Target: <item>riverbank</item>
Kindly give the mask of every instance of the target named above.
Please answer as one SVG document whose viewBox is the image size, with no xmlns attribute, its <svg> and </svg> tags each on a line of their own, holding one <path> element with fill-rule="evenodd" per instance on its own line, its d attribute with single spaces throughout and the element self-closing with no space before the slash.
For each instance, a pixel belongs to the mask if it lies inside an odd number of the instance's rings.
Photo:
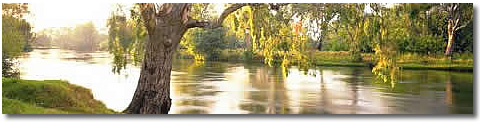
<svg viewBox="0 0 480 124">
<path fill-rule="evenodd" d="M 446 58 L 442 56 L 430 56 L 414 54 L 406 53 L 399 56 L 397 62 L 401 69 L 416 69 L 439 70 L 452 71 L 473 72 L 473 55 L 463 54 L 457 55 L 451 59 Z M 308 54 L 308 55 L 314 65 L 319 66 L 338 66 L 361 67 L 368 67 L 373 66 L 374 62 L 374 53 L 362 53 L 363 61 L 359 62 L 353 61 L 353 58 L 349 52 L 343 51 L 315 51 Z"/>
<path fill-rule="evenodd" d="M 5 114 L 115 114 L 119 113 L 107 108 L 101 101 L 94 99 L 91 90 L 66 82 L 67 81 L 53 80 L 38 81 L 32 80 L 26 80 L 7 78 L 2 78 L 2 113 Z"/>
<path fill-rule="evenodd" d="M 397 61 L 399 66 L 403 69 L 420 69 L 437 70 L 456 71 L 469 72 L 473 72 L 473 54 L 455 54 L 453 59 L 446 58 L 442 55 L 436 56 L 432 56 L 422 55 L 410 53 L 404 53 L 399 56 Z M 352 60 L 354 60 L 350 52 L 346 51 L 310 51 L 306 54 L 311 64 L 317 66 L 335 66 L 358 67 L 369 67 L 374 66 L 374 53 L 361 53 L 363 61 L 357 62 Z M 220 54 L 217 60 L 211 60 L 214 61 L 228 61 L 239 62 L 243 61 L 256 62 L 263 62 L 263 56 L 259 54 L 251 55 L 254 58 L 248 61 L 246 55 L 242 50 L 223 50 Z M 184 51 L 179 51 L 176 56 L 177 59 L 193 59 L 195 58 Z"/>
</svg>

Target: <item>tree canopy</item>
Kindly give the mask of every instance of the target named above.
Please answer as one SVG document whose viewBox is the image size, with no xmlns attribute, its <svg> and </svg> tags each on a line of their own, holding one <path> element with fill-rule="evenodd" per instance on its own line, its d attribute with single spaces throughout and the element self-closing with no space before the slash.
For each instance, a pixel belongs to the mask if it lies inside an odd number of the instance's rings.
<svg viewBox="0 0 480 124">
<path fill-rule="evenodd" d="M 449 4 L 414 3 L 398 4 L 359 3 L 340 4 L 336 3 L 303 3 L 281 4 L 225 4 L 226 8 L 222 14 L 214 15 L 213 5 L 205 3 L 193 3 L 188 13 L 189 22 L 186 22 L 188 28 L 201 27 L 213 28 L 224 27 L 219 29 L 198 29 L 188 30 L 182 39 L 182 43 L 179 47 L 184 48 L 196 56 L 202 58 L 206 56 L 210 56 L 223 47 L 225 36 L 231 36 L 244 44 L 244 50 L 263 57 L 266 64 L 271 65 L 296 65 L 309 66 L 307 52 L 313 50 L 348 50 L 352 55 L 352 61 L 362 61 L 362 53 L 375 53 L 376 56 L 374 62 L 377 66 L 373 72 L 379 75 L 391 75 L 392 69 L 397 68 L 395 64 L 397 54 L 412 53 L 431 55 L 437 55 L 445 52 L 448 38 L 446 19 L 451 18 L 448 8 Z M 109 47 L 111 52 L 115 54 L 120 62 L 119 67 L 125 66 L 127 62 L 126 55 L 135 58 L 135 62 L 142 61 L 144 49 L 142 44 L 148 39 L 145 26 L 145 18 L 141 16 L 142 7 L 138 3 L 130 10 L 131 14 L 128 19 L 123 9 L 117 9 L 109 19 L 110 37 Z M 464 15 L 455 15 L 463 18 L 458 19 L 463 25 L 458 27 L 458 35 L 454 36 L 458 42 L 454 44 L 456 52 L 473 52 L 473 39 L 472 34 L 473 24 L 469 19 L 473 18 L 471 4 L 459 4 L 456 10 Z M 382 80 L 389 82 L 387 78 L 383 76 Z M 247 39 L 251 41 L 248 45 Z"/>
<path fill-rule="evenodd" d="M 2 3 L 2 76 L 7 77 L 17 77 L 19 74 L 18 70 L 15 69 L 15 63 L 14 59 L 20 55 L 24 51 L 29 50 L 29 43 L 34 39 L 33 34 L 31 31 L 31 25 L 23 18 L 28 12 L 28 4 L 20 3 Z"/>
</svg>

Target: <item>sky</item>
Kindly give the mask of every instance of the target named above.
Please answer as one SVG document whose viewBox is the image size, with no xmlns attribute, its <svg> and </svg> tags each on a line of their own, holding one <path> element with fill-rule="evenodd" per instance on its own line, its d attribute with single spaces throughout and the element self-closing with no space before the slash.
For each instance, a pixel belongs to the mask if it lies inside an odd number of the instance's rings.
<svg viewBox="0 0 480 124">
<path fill-rule="evenodd" d="M 87 22 L 92 21 L 97 29 L 100 33 L 107 34 L 108 30 L 106 26 L 107 20 L 111 12 L 115 5 L 115 3 L 89 3 L 81 2 L 77 3 L 65 2 L 57 2 L 55 3 L 30 3 L 29 7 L 31 15 L 26 18 L 34 27 L 33 31 L 37 32 L 50 27 L 74 27 L 78 24 L 86 23 Z M 221 11 L 225 8 L 223 4 L 215 4 L 216 11 Z M 127 8 L 132 4 L 125 3 L 124 4 Z"/>
<path fill-rule="evenodd" d="M 29 7 L 31 15 L 27 18 L 35 28 L 32 30 L 36 32 L 49 27 L 75 27 L 75 25 L 84 23 L 92 21 L 99 32 L 103 33 L 107 32 L 106 24 L 106 20 L 107 20 L 113 7 L 113 3 L 78 3 L 67 2 L 63 3 L 30 3 Z"/>
<path fill-rule="evenodd" d="M 50 27 L 75 27 L 76 25 L 92 21 L 99 32 L 103 34 L 107 34 L 108 30 L 106 23 L 109 16 L 111 12 L 115 5 L 115 3 L 95 3 L 81 2 L 77 3 L 67 2 L 57 2 L 53 3 L 30 3 L 29 7 L 31 14 L 27 19 L 29 20 L 34 27 L 33 31 L 37 32 Z M 223 3 L 213 3 L 213 5 L 217 15 L 219 15 L 225 8 Z M 132 4 L 132 3 L 121 3 L 126 6 L 127 11 Z M 388 7 L 394 4 L 387 4 Z"/>
</svg>

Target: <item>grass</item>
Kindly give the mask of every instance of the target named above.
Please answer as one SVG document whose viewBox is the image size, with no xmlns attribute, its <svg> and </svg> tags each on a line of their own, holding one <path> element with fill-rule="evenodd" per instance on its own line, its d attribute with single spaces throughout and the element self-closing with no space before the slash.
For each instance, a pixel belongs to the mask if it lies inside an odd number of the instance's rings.
<svg viewBox="0 0 480 124">
<path fill-rule="evenodd" d="M 38 107 L 34 105 L 25 103 L 19 100 L 6 98 L 2 98 L 2 113 L 5 114 L 70 114 L 67 112 L 62 110 L 54 109 L 50 108 Z"/>
<path fill-rule="evenodd" d="M 452 59 L 448 59 L 448 58 L 442 55 L 437 55 L 439 56 L 433 55 L 434 56 L 421 55 L 410 53 L 405 53 L 400 55 L 398 62 L 403 69 L 420 69 L 441 70 L 460 71 L 464 71 L 473 72 L 473 56 L 468 54 L 469 53 L 463 54 L 457 54 L 452 57 Z"/>
<path fill-rule="evenodd" d="M 2 78 L 2 113 L 5 114 L 113 114 L 118 113 L 108 108 L 101 102 L 94 99 L 90 90 L 76 85 L 70 84 L 65 81 L 55 80 L 48 80 L 42 81 L 26 80 L 7 78 Z"/>
<path fill-rule="evenodd" d="M 449 59 L 443 56 L 431 56 L 423 55 L 408 53 L 404 53 L 399 56 L 397 61 L 399 65 L 402 69 L 421 69 L 438 70 L 461 71 L 466 71 L 473 72 L 473 56 L 468 54 L 460 54 L 454 55 L 453 59 Z M 361 62 L 354 62 L 352 57 L 350 53 L 346 51 L 312 51 L 308 53 L 309 58 L 311 58 L 311 62 L 318 66 L 356 66 L 354 67 L 363 66 L 369 66 L 369 63 L 374 63 L 374 53 L 362 53 L 363 61 Z"/>
</svg>

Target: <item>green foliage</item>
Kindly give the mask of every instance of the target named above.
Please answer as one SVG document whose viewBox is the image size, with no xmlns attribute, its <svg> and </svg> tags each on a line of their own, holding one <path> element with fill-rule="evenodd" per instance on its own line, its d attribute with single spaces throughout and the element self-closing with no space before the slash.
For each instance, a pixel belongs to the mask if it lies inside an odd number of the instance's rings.
<svg viewBox="0 0 480 124">
<path fill-rule="evenodd" d="M 13 56 L 17 56 L 21 54 L 25 45 L 28 41 L 28 34 L 22 29 L 25 28 L 30 28 L 28 23 L 23 19 L 18 19 L 11 17 L 7 16 L 3 16 L 2 19 L 2 53 L 5 55 Z"/>
<path fill-rule="evenodd" d="M 107 21 L 107 25 L 109 29 L 108 46 L 108 51 L 114 55 L 114 64 L 112 71 L 116 73 L 120 73 L 120 70 L 126 67 L 127 63 L 131 62 L 132 60 L 135 65 L 143 61 L 143 57 L 145 52 L 144 43 L 148 40 L 146 28 L 143 23 L 140 17 L 139 6 L 135 6 L 131 11 L 131 18 L 127 18 L 127 16 L 123 6 L 118 4 Z"/>
<path fill-rule="evenodd" d="M 228 48 L 233 49 L 237 48 L 239 46 L 237 43 L 238 40 L 234 36 L 230 35 L 227 35 L 226 31 L 227 30 L 223 28 L 209 29 L 205 29 L 195 28 L 197 29 L 192 29 L 187 32 L 181 42 L 182 46 L 186 47 L 188 52 L 193 55 L 194 55 L 196 60 L 218 60 L 220 59 L 221 51 Z"/>
<path fill-rule="evenodd" d="M 326 40 L 327 42 L 327 34 L 332 31 L 331 30 L 330 25 L 333 20 L 337 18 L 340 13 L 341 8 L 342 4 L 336 3 L 303 3 L 301 4 L 292 4 L 292 8 L 295 14 L 296 14 L 301 17 L 300 18 L 308 20 L 306 24 L 308 28 L 309 29 L 307 29 L 311 37 L 314 37 L 317 43 L 315 44 L 311 44 L 311 46 L 315 46 L 316 49 L 320 50 L 324 48 L 322 45 Z"/>
<path fill-rule="evenodd" d="M 196 53 L 205 55 L 206 59 L 210 60 L 214 60 L 219 58 L 220 50 L 225 48 L 225 44 L 222 42 L 225 42 L 224 38 L 225 34 L 225 33 L 224 29 L 220 28 L 216 28 L 218 29 L 204 29 L 206 30 L 201 29 L 193 34 L 194 39 L 195 43 Z"/>
<path fill-rule="evenodd" d="M 20 73 L 19 69 L 16 68 L 18 64 L 18 62 L 7 54 L 3 54 L 2 57 L 2 77 L 8 77 L 15 78 L 19 78 L 20 74 Z"/>
<path fill-rule="evenodd" d="M 271 66 L 280 64 L 286 66 L 289 64 L 297 63 L 305 63 L 307 60 L 303 52 L 306 48 L 307 42 L 306 26 L 303 26 L 305 20 L 297 20 L 299 21 L 292 20 L 295 14 L 293 10 L 294 6 L 282 6 L 276 10 L 270 10 L 267 5 L 258 5 L 260 6 L 249 7 L 245 7 L 230 17 L 229 17 L 236 27 L 230 29 L 248 29 L 249 33 L 244 35 L 241 34 L 236 36 L 252 37 L 252 42 L 251 46 L 253 54 L 251 55 L 260 54 L 264 57 L 265 63 Z M 237 32 L 245 33 L 245 30 L 236 30 Z M 245 56 L 250 56 L 250 53 L 246 53 Z"/>
<path fill-rule="evenodd" d="M 13 106 L 10 108 L 19 108 L 19 110 L 12 110 L 8 108 L 3 107 L 4 114 L 25 113 L 23 114 L 32 113 L 39 113 L 43 112 L 48 113 L 62 113 L 66 112 L 71 113 L 108 114 L 111 114 L 115 112 L 105 107 L 105 105 L 99 101 L 94 99 L 92 94 L 90 90 L 85 88 L 68 83 L 64 81 L 50 80 L 41 81 L 23 80 L 7 78 L 2 78 L 2 95 L 3 101 L 7 102 L 6 106 Z M 11 103 L 21 103 L 17 105 L 8 104 Z M 11 113 L 5 113 L 7 112 L 13 112 Z"/>
<path fill-rule="evenodd" d="M 251 61 L 252 60 L 254 55 L 253 51 L 247 50 L 243 52 L 243 57 L 244 57 L 246 61 Z"/>
<path fill-rule="evenodd" d="M 397 44 L 399 40 L 403 40 L 402 33 L 406 29 L 398 23 L 395 23 L 394 19 L 398 18 L 398 15 L 394 14 L 397 10 L 387 8 L 380 4 L 369 4 L 373 11 L 373 15 L 368 21 L 373 25 L 365 27 L 365 30 L 370 31 L 372 34 L 375 53 L 376 63 L 375 67 L 373 67 L 372 71 L 377 77 L 381 82 L 387 83 L 391 83 L 392 88 L 397 81 L 399 68 L 397 64 L 397 54 L 398 46 Z"/>
<path fill-rule="evenodd" d="M 262 56 L 267 65 L 285 65 L 294 64 L 307 65 L 311 58 L 306 52 L 319 42 L 323 43 L 322 50 L 333 51 L 350 51 L 348 60 L 359 62 L 366 61 L 381 62 L 384 64 L 378 64 L 378 69 L 383 68 L 390 71 L 380 71 L 387 75 L 393 69 L 397 68 L 396 62 L 400 53 L 411 53 L 434 56 L 444 51 L 446 38 L 446 19 L 449 15 L 443 11 L 436 11 L 435 8 L 444 4 L 419 3 L 395 4 L 388 6 L 382 4 L 352 3 L 348 4 L 301 3 L 284 5 L 273 10 L 269 4 L 261 4 L 243 7 L 229 15 L 224 22 L 222 29 L 190 29 L 184 34 L 180 48 L 191 54 L 198 60 L 225 60 L 223 55 L 230 57 L 237 55 L 238 48 L 244 48 L 242 57 L 247 58 Z M 473 23 L 460 30 L 455 48 L 456 52 L 468 52 L 473 51 Z M 217 15 L 212 14 L 214 10 L 212 4 L 199 3 L 193 5 L 190 11 L 191 18 L 202 19 L 215 19 Z M 118 47 L 123 49 L 118 56 L 119 60 L 125 60 L 130 58 L 128 52 L 139 47 L 139 56 L 142 52 L 141 42 L 121 42 L 122 38 L 118 38 Z M 123 25 L 141 24 L 138 7 L 131 10 L 132 14 L 132 19 L 127 19 Z M 365 53 L 375 53 L 375 56 L 370 56 L 365 61 Z M 145 34 L 143 29 L 138 29 L 139 34 Z M 470 16 L 469 11 L 465 11 L 464 16 Z M 121 43 L 126 43 L 126 47 L 122 47 Z M 467 6 L 462 8 L 470 10 Z M 131 26 L 135 27 L 145 27 L 143 26 Z M 129 35 L 124 38 L 129 39 Z M 145 37 L 145 35 L 136 35 Z"/>
<path fill-rule="evenodd" d="M 440 36 L 431 35 L 425 34 L 427 35 L 422 35 L 415 37 L 410 38 L 413 40 L 400 40 L 398 44 L 399 44 L 399 51 L 406 52 L 413 52 L 423 54 L 432 55 L 439 54 L 443 54 L 445 50 L 446 43 L 444 42 Z"/>
<path fill-rule="evenodd" d="M 21 17 L 28 13 L 28 4 L 18 3 L 2 3 L 2 76 L 9 77 L 19 77 L 19 71 L 15 67 L 15 59 L 24 51 L 30 51 L 31 49 L 29 44 L 32 40 L 33 35 L 31 32 L 31 26 L 26 20 Z"/>
<path fill-rule="evenodd" d="M 469 53 L 473 54 L 474 50 L 473 47 L 474 49 L 473 28 L 473 22 L 470 22 L 466 27 L 461 29 L 456 36 L 456 40 L 454 50 L 454 52 L 461 53 Z"/>
<path fill-rule="evenodd" d="M 365 10 L 365 6 L 366 4 L 359 3 L 357 4 L 344 4 L 344 6 L 340 11 L 340 22 L 343 23 L 344 27 L 346 30 L 349 37 L 349 41 L 351 45 L 352 43 L 351 49 L 353 55 L 358 57 L 359 56 L 360 48 L 360 38 L 363 33 L 364 30 L 362 30 L 364 26 L 366 15 L 364 11 Z"/>
<path fill-rule="evenodd" d="M 324 42 L 322 50 L 327 51 L 348 51 L 350 47 L 348 43 L 345 42 L 347 41 L 336 40 L 332 40 L 328 42 Z"/>
</svg>

